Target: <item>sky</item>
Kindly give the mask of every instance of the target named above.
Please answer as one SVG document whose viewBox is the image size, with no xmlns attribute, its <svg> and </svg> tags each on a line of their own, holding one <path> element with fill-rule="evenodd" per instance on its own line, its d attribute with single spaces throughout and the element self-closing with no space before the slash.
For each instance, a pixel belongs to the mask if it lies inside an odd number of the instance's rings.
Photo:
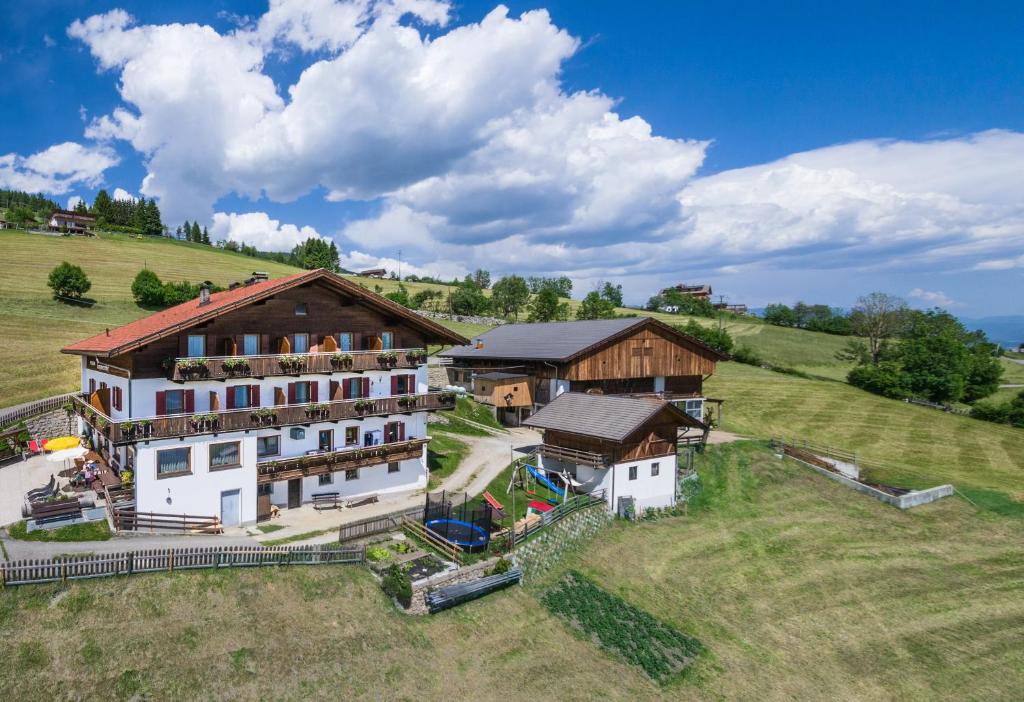
<svg viewBox="0 0 1024 702">
<path fill-rule="evenodd" d="M 93 199 L 100 187 L 117 197 L 157 198 L 166 224 L 197 220 L 219 238 L 282 251 L 311 236 L 335 239 L 347 268 L 386 267 L 450 277 L 481 267 L 499 275 L 570 275 L 578 298 L 606 279 L 623 285 L 627 302 L 642 303 L 661 288 L 678 282 L 709 283 L 726 301 L 754 306 L 799 300 L 849 307 L 859 295 L 882 289 L 920 307 L 942 306 L 966 318 L 1024 313 L 1024 5 L 1018 3 L 622 2 L 446 2 L 442 0 L 280 0 L 267 2 L 205 2 L 41 2 L 11 6 L 0 29 L 0 187 L 44 192 L 62 203 Z"/>
</svg>

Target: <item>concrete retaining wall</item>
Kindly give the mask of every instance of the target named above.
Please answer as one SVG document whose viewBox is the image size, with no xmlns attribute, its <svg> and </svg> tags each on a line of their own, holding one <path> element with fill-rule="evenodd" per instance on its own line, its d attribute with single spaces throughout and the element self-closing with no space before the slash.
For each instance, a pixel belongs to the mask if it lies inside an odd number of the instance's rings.
<svg viewBox="0 0 1024 702">
<path fill-rule="evenodd" d="M 847 477 L 843 475 L 790 456 L 788 457 L 808 467 L 822 475 L 838 482 L 857 491 L 871 496 L 885 503 L 901 509 L 907 509 L 932 502 L 939 499 L 953 494 L 953 486 L 948 484 L 938 486 L 924 490 L 911 492 L 903 495 L 893 495 Z"/>
</svg>

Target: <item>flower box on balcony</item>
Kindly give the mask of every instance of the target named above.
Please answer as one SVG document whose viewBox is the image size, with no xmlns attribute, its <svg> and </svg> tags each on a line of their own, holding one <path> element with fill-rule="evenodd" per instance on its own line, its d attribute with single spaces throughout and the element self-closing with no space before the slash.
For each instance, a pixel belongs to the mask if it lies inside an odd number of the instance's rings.
<svg viewBox="0 0 1024 702">
<path fill-rule="evenodd" d="M 215 413 L 204 413 L 202 414 L 195 414 L 190 417 L 190 424 L 195 431 L 204 431 L 216 428 L 219 422 L 219 416 Z"/>
<path fill-rule="evenodd" d="M 285 372 L 297 373 L 302 370 L 305 364 L 305 360 L 304 357 L 295 355 L 287 355 L 279 357 L 278 361 L 280 366 Z"/>
<path fill-rule="evenodd" d="M 271 408 L 260 408 L 250 413 L 250 418 L 253 423 L 259 425 L 264 425 L 273 424 L 276 420 L 276 412 Z"/>
<path fill-rule="evenodd" d="M 306 406 L 305 411 L 307 417 L 314 418 L 323 419 L 328 417 L 330 410 L 330 405 L 323 403 L 314 403 Z"/>
<path fill-rule="evenodd" d="M 353 408 L 358 412 L 363 412 L 369 410 L 372 406 L 373 403 L 369 400 L 363 399 L 359 399 L 354 402 Z"/>
<path fill-rule="evenodd" d="M 334 353 L 331 357 L 331 364 L 336 367 L 345 368 L 350 368 L 353 364 L 353 357 L 351 354 L 343 353 Z"/>
<path fill-rule="evenodd" d="M 182 359 L 177 361 L 175 366 L 177 371 L 182 377 L 193 378 L 206 376 L 209 372 L 208 363 L 206 359 L 202 358 L 196 358 L 192 359 Z"/>
<path fill-rule="evenodd" d="M 398 361 L 398 354 L 392 351 L 379 353 L 377 357 L 378 362 L 381 366 L 390 367 L 396 365 Z"/>
<path fill-rule="evenodd" d="M 229 376 L 242 375 L 246 375 L 250 373 L 250 365 L 248 360 L 244 358 L 231 358 L 223 360 L 222 368 Z"/>
<path fill-rule="evenodd" d="M 410 363 L 425 363 L 427 359 L 427 354 L 425 349 L 410 349 L 405 354 L 406 360 Z"/>
<path fill-rule="evenodd" d="M 412 395 L 408 395 L 404 396 L 401 396 L 397 398 L 398 405 L 406 408 L 411 407 L 416 405 L 417 401 L 416 396 Z"/>
</svg>

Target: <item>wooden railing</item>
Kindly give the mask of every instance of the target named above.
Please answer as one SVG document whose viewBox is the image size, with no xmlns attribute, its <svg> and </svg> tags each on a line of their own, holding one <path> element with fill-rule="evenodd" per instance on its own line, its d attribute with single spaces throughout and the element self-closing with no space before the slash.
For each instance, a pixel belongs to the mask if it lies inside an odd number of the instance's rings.
<svg viewBox="0 0 1024 702">
<path fill-rule="evenodd" d="M 423 507 L 418 507 L 410 510 L 403 510 L 379 516 L 367 518 L 353 522 L 342 524 L 339 530 L 339 542 L 342 543 L 356 539 L 383 533 L 400 530 L 404 517 L 412 518 L 423 515 Z"/>
<path fill-rule="evenodd" d="M 386 462 L 414 459 L 422 456 L 422 447 L 430 440 L 423 438 L 383 444 L 369 447 L 356 447 L 330 452 L 264 461 L 257 464 L 257 482 L 262 483 L 316 475 L 374 465 Z"/>
<path fill-rule="evenodd" d="M 418 353 L 419 349 L 396 349 L 387 351 L 322 352 L 318 353 L 220 356 L 210 356 L 199 358 L 177 358 L 169 371 L 169 379 L 179 382 L 214 379 L 276 376 L 321 373 L 361 372 L 371 370 L 413 369 L 426 363 L 426 353 Z"/>
<path fill-rule="evenodd" d="M 604 490 L 598 490 L 591 493 L 573 496 L 542 515 L 539 520 L 531 524 L 529 520 L 523 520 L 521 526 L 516 524 L 509 535 L 511 548 L 521 544 L 537 533 L 555 524 L 567 516 L 580 510 L 599 505 L 607 509 Z"/>
<path fill-rule="evenodd" d="M 154 572 L 170 572 L 193 569 L 257 566 L 308 565 L 333 564 L 357 564 L 365 561 L 365 550 L 360 547 L 340 547 L 333 545 L 324 547 L 212 547 L 168 549 L 151 549 L 120 553 L 100 554 L 86 554 L 64 558 L 19 560 L 0 563 L 0 585 L 9 586 Z"/>
<path fill-rule="evenodd" d="M 411 516 L 406 515 L 402 520 L 402 527 L 406 532 L 419 539 L 460 565 L 462 564 L 463 549 L 459 546 L 450 542 Z"/>
<path fill-rule="evenodd" d="M 367 417 L 449 409 L 455 406 L 454 394 L 443 392 L 369 399 L 362 399 L 241 409 L 227 411 L 163 416 L 120 422 L 116 422 L 90 404 L 84 395 L 74 396 L 80 415 L 91 425 L 116 444 L 142 440 L 228 432 L 296 425 L 308 425 L 316 422 L 349 420 Z"/>
<path fill-rule="evenodd" d="M 223 528 L 218 517 L 181 514 L 172 514 L 149 512 L 138 512 L 133 509 L 113 509 L 115 528 L 119 531 L 177 531 L 186 533 L 209 534 L 218 534 L 223 533 Z"/>
<path fill-rule="evenodd" d="M 580 464 L 589 465 L 597 467 L 605 467 L 611 463 L 611 457 L 603 454 L 564 447 L 560 447 L 547 444 L 542 444 L 537 450 L 540 455 L 558 460 L 568 461 L 573 463 Z"/>
<path fill-rule="evenodd" d="M 69 393 L 32 401 L 14 406 L 0 409 L 0 428 L 8 425 L 61 407 L 67 402 L 74 398 L 74 393 Z"/>
</svg>

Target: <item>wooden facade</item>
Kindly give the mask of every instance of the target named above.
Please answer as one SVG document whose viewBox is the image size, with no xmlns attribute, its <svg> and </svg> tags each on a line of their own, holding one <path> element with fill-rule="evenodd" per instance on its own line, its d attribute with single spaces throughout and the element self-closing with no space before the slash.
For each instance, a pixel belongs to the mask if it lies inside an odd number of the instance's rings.
<svg viewBox="0 0 1024 702">
<path fill-rule="evenodd" d="M 534 401 L 533 378 L 525 374 L 517 377 L 496 379 L 478 378 L 474 381 L 473 388 L 474 399 L 484 404 L 492 405 L 499 408 L 532 407 Z"/>
<path fill-rule="evenodd" d="M 559 377 L 571 381 L 579 381 L 684 376 L 703 376 L 713 374 L 716 361 L 703 349 L 695 344 L 676 338 L 672 338 L 662 329 L 648 325 L 607 345 L 592 350 L 566 364 Z"/>
<path fill-rule="evenodd" d="M 542 452 L 548 447 L 556 449 L 550 453 L 558 457 L 557 449 L 566 449 L 572 452 L 600 455 L 606 465 L 676 454 L 679 422 L 670 411 L 663 411 L 656 414 L 628 437 L 620 442 L 548 429 L 544 430 Z"/>
</svg>

